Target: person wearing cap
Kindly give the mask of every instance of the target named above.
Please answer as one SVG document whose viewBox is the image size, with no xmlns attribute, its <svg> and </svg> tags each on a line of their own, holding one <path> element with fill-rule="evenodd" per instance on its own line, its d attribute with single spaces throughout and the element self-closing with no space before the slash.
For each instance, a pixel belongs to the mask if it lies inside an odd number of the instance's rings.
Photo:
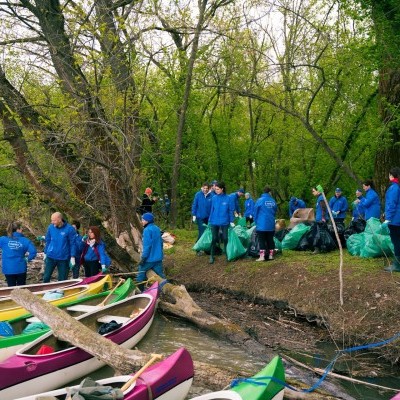
<svg viewBox="0 0 400 400">
<path fill-rule="evenodd" d="M 327 218 L 327 211 L 325 202 L 322 193 L 317 187 L 313 187 L 312 189 L 312 193 L 317 199 L 316 203 L 315 218 L 316 222 L 326 222 Z"/>
<path fill-rule="evenodd" d="M 352 217 L 352 221 L 355 221 L 359 219 L 365 220 L 365 211 L 363 206 L 361 202 L 364 198 L 362 194 L 362 190 L 357 188 L 356 193 L 356 200 L 351 204 L 353 204 Z"/>
<path fill-rule="evenodd" d="M 138 288 L 143 292 L 144 286 L 143 282 L 146 280 L 146 273 L 151 269 L 159 276 L 165 279 L 165 276 L 163 270 L 163 246 L 161 230 L 154 222 L 154 217 L 152 213 L 144 213 L 141 218 L 141 222 L 143 227 L 143 249 L 140 261 L 138 265 L 138 274 L 136 279 Z"/>
<path fill-rule="evenodd" d="M 209 189 L 210 189 L 209 183 L 205 182 L 201 185 L 201 189 L 195 194 L 192 204 L 192 221 L 197 223 L 198 231 L 198 235 L 197 240 L 199 240 L 203 233 L 205 229 L 205 225 L 207 225 L 211 207 L 211 200 L 213 196 Z"/>
<path fill-rule="evenodd" d="M 394 248 L 394 257 L 391 264 L 383 269 L 389 272 L 400 272 L 400 180 L 400 167 L 392 167 L 389 174 L 390 185 L 386 192 L 385 199 L 385 222 L 381 225 L 387 225 L 392 243 Z"/>
<path fill-rule="evenodd" d="M 245 210 L 244 212 L 244 216 L 246 219 L 246 223 L 247 225 L 251 225 L 253 223 L 254 209 L 254 205 L 255 203 L 251 196 L 252 195 L 248 192 L 246 192 L 245 195 L 245 199 L 244 206 Z"/>
<path fill-rule="evenodd" d="M 348 208 L 348 202 L 346 197 L 342 195 L 342 191 L 339 187 L 335 189 L 335 194 L 329 201 L 329 206 L 331 209 L 332 214 L 335 221 L 336 222 L 341 223 L 339 222 L 344 222 Z"/>
<path fill-rule="evenodd" d="M 306 204 L 303 200 L 292 196 L 290 199 L 289 204 L 289 215 L 290 219 L 292 217 L 295 210 L 297 209 L 306 208 Z"/>
<path fill-rule="evenodd" d="M 152 211 L 152 207 L 155 203 L 157 200 L 157 196 L 152 196 L 153 190 L 149 187 L 147 187 L 142 197 L 141 204 L 138 210 L 140 214 L 143 214 L 147 212 L 151 213 Z"/>
<path fill-rule="evenodd" d="M 225 254 L 227 249 L 228 239 L 228 231 L 229 225 L 234 226 L 234 208 L 232 200 L 226 193 L 226 188 L 225 183 L 221 181 L 215 185 L 215 194 L 212 198 L 209 220 L 209 224 L 211 228 L 212 238 L 209 263 L 213 264 L 215 260 L 214 257 L 216 250 L 217 243 L 219 242 L 219 235 L 221 231 Z"/>
<path fill-rule="evenodd" d="M 269 186 L 265 186 L 262 195 L 256 202 L 254 208 L 254 218 L 256 225 L 256 230 L 260 248 L 259 257 L 256 261 L 262 261 L 273 260 L 275 245 L 274 241 L 275 225 L 275 218 L 277 210 L 277 204 L 270 194 L 271 190 Z"/>
<path fill-rule="evenodd" d="M 239 201 L 240 197 L 244 195 L 245 192 L 243 188 L 241 188 L 236 191 L 236 192 L 229 194 L 230 199 L 234 208 L 234 213 L 235 217 L 237 217 L 241 215 L 240 205 Z"/>
<path fill-rule="evenodd" d="M 365 220 L 368 221 L 371 217 L 380 219 L 381 213 L 381 205 L 379 197 L 377 193 L 374 189 L 374 185 L 372 179 L 368 179 L 363 182 L 363 188 L 365 192 L 365 197 L 361 198 L 360 200 L 356 200 L 362 207 L 364 211 L 365 215 Z"/>
</svg>

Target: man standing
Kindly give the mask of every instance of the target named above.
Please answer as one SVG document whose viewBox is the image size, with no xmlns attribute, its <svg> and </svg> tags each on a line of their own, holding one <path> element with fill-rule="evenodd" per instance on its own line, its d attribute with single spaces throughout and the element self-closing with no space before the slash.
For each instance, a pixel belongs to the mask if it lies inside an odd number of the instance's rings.
<svg viewBox="0 0 400 400">
<path fill-rule="evenodd" d="M 240 197 L 244 195 L 245 192 L 243 188 L 241 188 L 236 191 L 236 192 L 230 194 L 229 197 L 231 201 L 234 208 L 234 216 L 237 217 L 241 215 L 240 205 L 239 201 Z"/>
<path fill-rule="evenodd" d="M 295 210 L 303 208 L 306 208 L 306 206 L 305 202 L 301 199 L 295 197 L 291 197 L 289 203 L 289 215 L 290 219 L 292 217 Z"/>
<path fill-rule="evenodd" d="M 152 213 L 143 213 L 141 221 L 143 228 L 143 249 L 141 259 L 138 268 L 138 274 L 136 279 L 138 288 L 143 292 L 144 286 L 143 282 L 146 280 L 146 272 L 151 269 L 162 278 L 166 278 L 163 272 L 163 245 L 160 228 L 154 224 L 154 217 Z"/>
<path fill-rule="evenodd" d="M 71 254 L 72 257 L 75 257 L 75 262 L 76 260 L 75 266 L 70 266 L 72 270 L 72 278 L 75 279 L 79 278 L 80 262 L 80 260 L 84 244 L 82 235 L 80 233 L 80 227 L 81 225 L 79 221 L 72 221 L 72 226 L 75 230 L 75 253 Z"/>
<path fill-rule="evenodd" d="M 76 254 L 76 246 L 75 242 L 76 238 L 76 232 L 74 228 L 64 220 L 62 215 L 60 212 L 56 212 L 51 215 L 51 223 L 48 228 L 45 238 L 46 246 L 45 244 L 44 253 L 45 267 L 43 279 L 44 283 L 50 282 L 51 277 L 54 270 L 57 266 L 58 272 L 58 280 L 68 280 L 69 266 L 70 264 L 72 268 L 75 266 L 76 262 L 74 255 Z"/>
<path fill-rule="evenodd" d="M 192 221 L 197 223 L 198 229 L 198 236 L 197 241 L 201 237 L 205 229 L 205 225 L 207 225 L 211 207 L 211 199 L 213 195 L 209 190 L 209 184 L 206 182 L 204 182 L 200 190 L 195 194 L 194 199 L 192 203 Z"/>
<path fill-rule="evenodd" d="M 331 207 L 333 217 L 336 223 L 344 222 L 348 208 L 348 203 L 346 197 L 342 196 L 342 191 L 340 188 L 336 188 L 335 193 L 335 195 L 330 199 L 329 204 L 330 209 Z"/>
</svg>

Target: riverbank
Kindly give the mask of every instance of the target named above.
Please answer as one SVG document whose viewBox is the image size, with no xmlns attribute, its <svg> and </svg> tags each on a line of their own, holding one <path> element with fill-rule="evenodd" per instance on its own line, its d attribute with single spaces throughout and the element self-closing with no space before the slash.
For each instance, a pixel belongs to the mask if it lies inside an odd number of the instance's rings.
<svg viewBox="0 0 400 400">
<path fill-rule="evenodd" d="M 207 311 L 219 317 L 232 320 L 260 342 L 274 350 L 288 349 L 305 352 L 307 357 L 311 354 L 317 354 L 321 341 L 333 341 L 339 349 L 376 342 L 391 338 L 398 333 L 399 297 L 400 274 L 391 274 L 382 270 L 386 261 L 382 258 L 364 259 L 353 257 L 345 250 L 343 256 L 343 306 L 340 305 L 339 252 L 313 255 L 309 252 L 285 251 L 274 260 L 260 263 L 251 258 L 227 262 L 224 256 L 217 257 L 215 264 L 209 265 L 207 255 L 199 256 L 191 249 L 196 235 L 195 231 L 176 231 L 177 241 L 173 248 L 166 252 L 165 265 L 169 279 L 185 285 L 196 301 Z M 367 353 L 367 357 L 378 357 L 398 366 L 400 354 L 400 341 L 398 340 Z M 364 361 L 354 362 L 354 377 Z M 372 377 L 380 374 L 378 370 L 369 371 Z M 365 375 L 365 371 L 360 371 L 359 375 Z"/>
</svg>

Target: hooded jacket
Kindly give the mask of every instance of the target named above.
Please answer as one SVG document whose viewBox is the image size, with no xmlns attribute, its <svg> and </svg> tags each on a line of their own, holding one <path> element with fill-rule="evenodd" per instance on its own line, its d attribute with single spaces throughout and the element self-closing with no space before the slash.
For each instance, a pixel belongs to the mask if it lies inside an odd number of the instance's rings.
<svg viewBox="0 0 400 400">
<path fill-rule="evenodd" d="M 255 204 L 254 200 L 250 197 L 247 199 L 246 199 L 244 204 L 245 208 L 244 217 L 247 217 L 254 216 L 254 204 Z"/>
<path fill-rule="evenodd" d="M 275 231 L 275 218 L 277 210 L 277 205 L 274 199 L 270 195 L 269 193 L 263 193 L 260 198 L 256 202 L 254 208 L 254 218 L 256 225 L 256 231 Z"/>
<path fill-rule="evenodd" d="M 150 222 L 144 226 L 143 235 L 143 250 L 141 258 L 141 262 L 158 262 L 163 260 L 163 245 L 160 228 L 152 222 Z"/>
<path fill-rule="evenodd" d="M 204 219 L 208 218 L 210 214 L 211 204 L 211 200 L 213 196 L 211 192 L 209 192 L 205 194 L 200 190 L 195 194 L 194 199 L 192 205 L 192 215 L 199 219 Z"/>
<path fill-rule="evenodd" d="M 45 244 L 44 252 L 46 256 L 52 258 L 56 260 L 68 260 L 72 256 L 76 255 L 76 231 L 71 225 L 64 221 L 62 227 L 56 227 L 52 224 L 49 225 L 45 238 L 46 246 Z"/>
<path fill-rule="evenodd" d="M 223 193 L 219 194 L 216 194 L 212 197 L 210 214 L 209 219 L 209 224 L 217 226 L 225 226 L 229 224 L 234 221 L 234 207 L 233 203 L 231 199 L 228 195 Z"/>
<path fill-rule="evenodd" d="M 364 210 L 365 216 L 365 220 L 367 220 L 372 217 L 377 218 L 379 219 L 381 215 L 381 206 L 379 197 L 375 190 L 371 188 L 366 191 L 365 196 L 361 201 L 361 204 Z"/>
<path fill-rule="evenodd" d="M 339 218 L 344 219 L 346 216 L 346 212 L 348 209 L 348 202 L 346 198 L 342 195 L 338 196 L 340 197 L 333 196 L 329 201 L 329 207 L 330 207 L 332 211 L 338 212 L 338 215 L 334 216 L 334 218 Z"/>
<path fill-rule="evenodd" d="M 386 192 L 385 201 L 385 219 L 390 221 L 389 224 L 394 225 L 400 226 L 400 184 L 393 182 L 389 187 Z"/>
</svg>

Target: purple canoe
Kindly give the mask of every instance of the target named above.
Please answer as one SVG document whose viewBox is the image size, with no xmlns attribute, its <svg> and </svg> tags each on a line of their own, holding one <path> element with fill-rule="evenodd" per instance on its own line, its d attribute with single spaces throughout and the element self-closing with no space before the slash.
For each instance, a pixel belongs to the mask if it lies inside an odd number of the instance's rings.
<svg viewBox="0 0 400 400">
<path fill-rule="evenodd" d="M 194 372 L 193 363 L 192 359 L 188 351 L 184 348 L 180 348 L 174 353 L 165 359 L 147 368 L 132 385 L 124 391 L 124 400 L 154 400 L 158 399 L 167 400 L 184 400 L 186 397 L 192 384 Z M 115 388 L 121 388 L 133 375 L 125 375 L 123 376 L 117 376 L 97 381 L 98 384 Z M 66 399 L 67 389 L 60 389 L 21 398 L 15 400 L 33 400 L 52 396 L 58 399 Z"/>
<path fill-rule="evenodd" d="M 103 362 L 81 349 L 73 346 L 67 342 L 59 340 L 50 332 L 28 344 L 18 351 L 15 355 L 0 363 L 0 400 L 12 400 L 20 397 L 51 390 L 61 387 L 73 380 L 85 376 L 103 366 Z M 146 292 L 106 306 L 100 309 L 81 316 L 77 318 L 82 324 L 96 332 L 102 324 L 114 321 L 123 324 L 119 328 L 103 335 L 123 347 L 130 349 L 142 339 L 150 327 L 154 317 L 158 294 L 158 283 L 154 283 Z M 51 353 L 43 354 L 43 349 Z"/>
</svg>

